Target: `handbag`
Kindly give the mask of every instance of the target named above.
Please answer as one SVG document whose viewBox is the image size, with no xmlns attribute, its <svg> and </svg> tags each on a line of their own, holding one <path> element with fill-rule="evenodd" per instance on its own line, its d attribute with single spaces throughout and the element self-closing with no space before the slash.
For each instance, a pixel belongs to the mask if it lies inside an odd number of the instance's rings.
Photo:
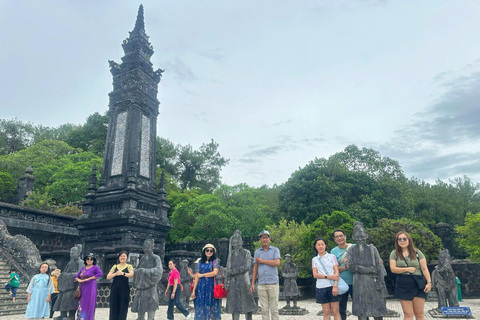
<svg viewBox="0 0 480 320">
<path fill-rule="evenodd" d="M 424 290 L 427 283 L 426 279 L 423 275 L 412 275 L 415 282 L 420 290 Z M 408 263 L 405 257 L 406 256 L 403 256 L 406 266 L 409 267 Z M 418 255 L 418 251 L 416 254 L 416 255 L 418 262 L 419 260 Z"/>
<path fill-rule="evenodd" d="M 82 292 L 81 294 L 81 285 L 79 285 L 74 294 L 74 300 L 80 300 L 81 296 Z"/>
<path fill-rule="evenodd" d="M 81 290 L 81 286 L 82 284 L 80 283 L 77 288 L 74 294 L 74 300 L 80 300 L 82 294 Z M 84 269 L 80 275 L 80 277 L 82 277 L 85 271 Z"/>
<path fill-rule="evenodd" d="M 340 295 L 342 295 L 348 292 L 349 288 L 349 286 L 340 276 L 339 279 L 337 286 L 339 296 Z M 328 273 L 325 266 L 319 256 L 319 261 L 323 268 L 326 275 L 328 275 Z M 334 281 L 329 279 L 332 283 L 333 286 L 334 282 Z"/>
<path fill-rule="evenodd" d="M 215 279 L 217 277 L 214 277 L 214 297 L 216 299 L 221 299 L 226 298 L 228 293 L 225 287 L 224 280 L 222 273 L 220 268 L 219 268 L 222 279 L 223 284 L 216 284 L 216 280 Z"/>
</svg>

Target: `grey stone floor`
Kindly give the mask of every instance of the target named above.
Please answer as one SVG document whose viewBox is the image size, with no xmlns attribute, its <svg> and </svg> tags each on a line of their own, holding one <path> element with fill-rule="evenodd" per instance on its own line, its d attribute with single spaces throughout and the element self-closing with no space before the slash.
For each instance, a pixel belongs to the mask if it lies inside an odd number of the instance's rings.
<svg viewBox="0 0 480 320">
<path fill-rule="evenodd" d="M 321 306 L 315 303 L 313 299 L 311 300 L 305 300 L 299 301 L 298 306 L 307 309 L 309 313 L 302 316 L 280 316 L 280 319 L 286 320 L 293 319 L 298 320 L 302 319 L 313 320 L 324 319 L 316 314 L 321 310 Z M 480 299 L 464 299 L 464 301 L 460 302 L 460 306 L 467 306 L 471 308 L 474 318 L 480 318 Z M 400 304 L 397 300 L 387 300 L 387 308 L 397 312 L 401 317 L 383 318 L 386 319 L 403 319 L 403 316 Z M 100 308 L 96 310 L 96 320 L 108 320 L 109 309 Z M 166 306 L 160 306 L 156 313 L 155 320 L 165 320 L 167 308 Z M 426 319 L 434 319 L 429 315 L 427 311 L 437 306 L 436 301 L 427 301 L 425 305 L 425 313 Z M 24 315 L 12 315 L 10 316 L 6 316 L 0 317 L 0 319 L 17 320 L 25 319 Z M 130 311 L 126 319 L 131 320 L 136 320 L 136 314 L 130 313 Z M 186 319 L 179 313 L 175 313 L 175 319 Z M 230 314 L 222 314 L 222 319 L 231 319 Z M 253 320 L 261 320 L 261 316 L 258 314 L 253 316 Z M 356 316 L 350 315 L 347 319 L 352 320 L 356 319 Z M 351 302 L 349 302 L 348 310 L 351 310 Z M 280 306 L 284 303 L 280 300 Z M 240 319 L 245 319 L 242 315 Z M 54 316 L 58 316 L 57 312 Z"/>
</svg>

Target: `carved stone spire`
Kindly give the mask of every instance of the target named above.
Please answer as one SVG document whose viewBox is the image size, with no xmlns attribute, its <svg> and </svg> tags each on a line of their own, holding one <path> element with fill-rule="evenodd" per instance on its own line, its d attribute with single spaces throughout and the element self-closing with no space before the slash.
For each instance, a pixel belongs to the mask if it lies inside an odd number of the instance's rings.
<svg viewBox="0 0 480 320">
<path fill-rule="evenodd" d="M 157 98 L 158 88 L 162 70 L 154 71 L 150 58 L 153 53 L 153 49 L 145 32 L 144 12 L 142 4 L 139 9 L 134 29 L 122 45 L 125 54 L 120 64 L 110 60 L 110 70 L 113 77 L 113 91 L 109 93 L 109 121 L 106 144 L 99 188 L 94 193 L 89 189 L 84 207 L 84 214 L 76 223 L 82 238 L 85 239 L 86 252 L 95 252 L 94 248 L 105 247 L 120 248 L 121 244 L 118 230 L 131 235 L 135 245 L 141 246 L 145 238 L 154 238 L 159 248 L 163 251 L 166 235 L 171 226 L 166 213 L 168 206 L 165 200 L 160 201 L 156 188 L 156 133 L 159 102 Z"/>
<path fill-rule="evenodd" d="M 143 6 L 144 5 L 140 4 L 139 8 L 135 25 L 134 29 L 131 33 L 131 36 L 138 35 L 143 34 L 141 35 L 146 35 L 145 32 L 144 15 L 144 11 Z"/>
</svg>

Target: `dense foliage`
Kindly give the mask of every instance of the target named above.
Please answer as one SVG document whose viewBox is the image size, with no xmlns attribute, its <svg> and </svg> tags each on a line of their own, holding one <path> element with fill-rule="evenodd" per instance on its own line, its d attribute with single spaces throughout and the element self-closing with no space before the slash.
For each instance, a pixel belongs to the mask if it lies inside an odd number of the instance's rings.
<svg viewBox="0 0 480 320">
<path fill-rule="evenodd" d="M 464 226 L 457 226 L 456 229 L 460 236 L 459 243 L 465 250 L 470 255 L 470 259 L 480 263 L 480 213 L 473 214 L 471 213 L 467 213 Z"/>
<path fill-rule="evenodd" d="M 290 253 L 299 267 L 301 276 L 310 275 L 310 260 L 313 255 L 312 242 L 318 236 L 326 237 L 329 250 L 335 245 L 330 233 L 336 228 L 345 229 L 349 242 L 354 220 L 361 220 L 369 229 L 370 241 L 376 245 L 385 261 L 394 246 L 394 234 L 401 228 L 411 233 L 417 247 L 424 252 L 429 260 L 436 258 L 441 242 L 431 231 L 439 221 L 457 225 L 457 231 L 462 237 L 460 243 L 473 259 L 480 260 L 478 240 L 480 215 L 466 212 L 480 212 L 480 186 L 465 176 L 446 181 L 438 180 L 433 184 L 413 178 L 407 179 L 400 165 L 396 160 L 383 156 L 376 150 L 351 145 L 328 158 L 316 158 L 294 172 L 288 180 L 280 186 L 254 188 L 244 184 L 229 186 L 222 184 L 220 172 L 230 161 L 221 155 L 219 144 L 213 140 L 195 149 L 190 145 L 177 144 L 165 138 L 157 137 L 157 184 L 163 171 L 166 178 L 167 197 L 170 207 L 168 215 L 174 226 L 169 235 L 169 241 L 186 241 L 229 236 L 238 228 L 244 236 L 255 236 L 265 227 L 271 230 L 274 245 L 279 246 L 282 254 Z M 0 201 L 12 201 L 18 178 L 23 175 L 27 166 L 33 167 L 35 180 L 34 191 L 21 204 L 32 207 L 77 216 L 81 214 L 81 210 L 72 204 L 83 200 L 92 166 L 101 167 L 110 115 L 94 113 L 82 125 L 66 124 L 53 128 L 20 121 L 0 119 Z"/>
</svg>

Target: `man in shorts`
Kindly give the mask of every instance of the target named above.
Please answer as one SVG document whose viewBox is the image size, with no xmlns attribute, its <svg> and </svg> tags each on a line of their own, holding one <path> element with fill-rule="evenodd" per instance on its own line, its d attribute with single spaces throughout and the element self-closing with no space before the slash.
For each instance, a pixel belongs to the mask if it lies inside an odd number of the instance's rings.
<svg viewBox="0 0 480 320">
<path fill-rule="evenodd" d="M 346 243 L 346 236 L 344 230 L 340 229 L 335 229 L 332 234 L 333 238 L 337 245 L 336 247 L 331 250 L 331 254 L 335 255 L 339 264 L 338 268 L 340 277 L 349 285 L 349 290 L 341 296 L 342 301 L 340 301 L 339 309 L 342 320 L 346 320 L 347 316 L 346 315 L 347 304 L 349 294 L 353 299 L 353 273 L 345 268 L 348 261 L 347 254 L 349 248 L 355 244 Z"/>
</svg>

